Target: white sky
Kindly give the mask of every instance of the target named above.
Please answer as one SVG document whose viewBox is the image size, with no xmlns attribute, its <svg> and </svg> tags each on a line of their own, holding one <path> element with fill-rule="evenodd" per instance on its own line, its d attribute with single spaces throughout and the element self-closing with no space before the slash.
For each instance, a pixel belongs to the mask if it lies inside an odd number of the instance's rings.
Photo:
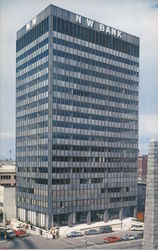
<svg viewBox="0 0 158 250">
<path fill-rule="evenodd" d="M 9 158 L 9 150 L 12 149 L 12 157 L 15 158 L 15 69 L 16 33 L 19 29 L 40 12 L 50 4 L 52 4 L 93 19 L 101 23 L 111 26 L 140 37 L 140 100 L 139 111 L 140 115 L 139 124 L 139 144 L 140 153 L 144 154 L 148 152 L 147 146 L 148 142 L 151 137 L 158 137 L 158 52 L 158 0 L 77 0 L 21 0 L 0 0 L 0 158 Z"/>
</svg>

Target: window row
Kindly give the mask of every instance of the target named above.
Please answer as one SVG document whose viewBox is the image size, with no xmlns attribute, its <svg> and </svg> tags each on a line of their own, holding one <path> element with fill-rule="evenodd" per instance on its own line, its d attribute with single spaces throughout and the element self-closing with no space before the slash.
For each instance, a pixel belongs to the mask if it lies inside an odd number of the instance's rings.
<svg viewBox="0 0 158 250">
<path fill-rule="evenodd" d="M 48 102 L 48 97 L 44 98 L 39 100 L 40 101 L 35 101 L 23 106 L 21 106 L 17 108 L 16 109 L 17 112 L 23 111 L 31 108 L 38 107 L 41 105 L 49 103 Z M 38 124 L 39 125 L 35 127 L 40 127 L 44 125 L 40 124 L 42 125 Z"/>
<path fill-rule="evenodd" d="M 17 161 L 22 162 L 22 161 L 25 162 L 25 161 L 28 162 L 26 161 L 31 162 L 48 162 L 48 156 L 26 156 L 28 157 L 20 156 L 22 157 L 17 157 Z"/>
<path fill-rule="evenodd" d="M 138 111 L 137 110 L 121 108 L 119 107 L 115 107 L 104 105 L 99 104 L 95 104 L 91 102 L 85 102 L 69 99 L 62 98 L 58 98 L 53 96 L 53 103 L 59 104 L 68 105 L 75 107 L 91 108 L 92 109 L 105 111 L 121 113 L 138 115 Z M 125 120 L 122 122 L 126 122 Z"/>
<path fill-rule="evenodd" d="M 132 120 L 128 119 L 120 118 L 108 116 L 102 115 L 88 114 L 90 113 L 76 112 L 70 111 L 58 109 L 53 109 L 53 115 L 57 115 L 71 117 L 77 118 L 90 119 L 98 121 L 116 122 L 119 123 L 129 122 Z M 135 122 L 134 118 L 133 121 L 134 122 Z"/>
<path fill-rule="evenodd" d="M 34 46 L 27 51 L 22 54 L 16 58 L 16 63 L 17 63 L 31 54 L 35 52 L 39 49 L 43 47 L 44 46 L 49 43 L 49 38 L 47 38 L 45 39 L 37 44 L 37 45 Z"/>
<path fill-rule="evenodd" d="M 111 85 L 108 83 L 104 81 L 103 83 L 94 82 L 92 81 L 88 81 L 84 79 L 84 80 L 77 78 L 73 78 L 69 77 L 69 81 L 65 81 L 68 80 L 68 77 L 66 76 L 64 81 L 58 79 L 58 76 L 60 79 L 60 75 L 58 75 L 56 80 L 53 81 L 53 85 L 61 86 L 62 87 L 79 88 L 83 89 L 83 88 L 87 89 L 88 88 L 95 88 L 98 90 L 103 90 L 101 89 L 108 91 L 114 92 L 122 94 L 127 94 L 131 96 L 138 96 L 138 90 L 128 89 L 123 85 L 118 87 L 116 84 Z M 55 75 L 56 77 L 56 74 Z"/>
<path fill-rule="evenodd" d="M 63 133 L 53 133 L 52 138 L 52 139 L 56 140 L 54 139 L 65 139 L 76 140 L 80 140 L 80 141 L 82 140 L 91 142 L 89 141 L 109 142 L 114 142 L 133 144 L 137 144 L 137 139 L 133 138 L 131 139 L 127 138 L 127 135 L 126 138 L 118 137 L 114 136 L 116 137 L 99 136 L 85 135 L 79 134 Z"/>
<path fill-rule="evenodd" d="M 36 79 L 34 79 L 26 83 L 19 84 L 21 85 L 19 87 L 17 83 L 16 90 L 18 94 L 20 91 L 23 91 L 28 88 L 34 87 L 34 86 L 47 80 L 48 80 L 48 74 L 49 73 L 45 74 L 39 77 L 36 77 Z"/>
<path fill-rule="evenodd" d="M 111 70 L 107 69 L 106 69 L 105 73 L 98 72 L 97 70 L 91 70 L 75 66 L 67 64 L 55 62 L 53 62 L 54 72 L 55 75 L 57 71 L 58 72 L 60 73 L 60 69 L 66 71 L 70 71 L 74 73 L 79 73 L 85 75 L 83 76 L 87 75 L 93 77 L 97 77 L 105 80 L 105 79 L 109 80 L 123 83 L 132 84 L 132 85 L 137 83 L 138 86 L 138 82 L 136 81 L 121 77 L 121 72 L 119 75 L 119 72 L 115 72 L 111 73 L 112 74 L 106 73 Z M 120 76 L 115 76 L 116 73 Z M 65 73 L 64 74 L 65 76 Z"/>
<path fill-rule="evenodd" d="M 38 95 L 45 92 L 48 92 L 48 86 L 43 86 L 45 87 L 41 87 L 40 89 L 32 91 L 26 94 L 22 95 L 21 96 L 16 98 L 17 102 L 20 101 L 18 102 L 23 101 L 24 101 L 24 100 Z"/>
<path fill-rule="evenodd" d="M 80 151 L 84 151 L 101 152 L 113 152 L 115 153 L 124 152 L 124 151 L 128 153 L 137 153 L 137 150 L 135 149 L 120 148 L 119 146 L 119 148 L 113 147 L 103 147 L 97 146 L 99 147 L 95 146 L 78 145 L 74 145 L 68 144 L 70 145 L 62 144 L 53 144 L 52 147 L 53 150 L 67 150 Z"/>
<path fill-rule="evenodd" d="M 113 158 L 109 157 L 110 158 L 106 157 L 87 157 L 71 156 L 54 156 L 53 154 L 52 159 L 52 161 L 55 162 L 92 162 L 90 163 L 97 162 L 103 162 L 107 163 L 109 162 L 116 163 L 114 162 L 119 163 L 123 163 L 136 162 L 136 159 L 134 158 L 116 158 L 118 157 Z"/>
<path fill-rule="evenodd" d="M 115 102 L 127 104 L 134 104 L 138 105 L 138 101 L 134 100 L 134 97 L 133 100 L 119 97 L 116 97 L 104 94 L 100 94 L 95 92 L 87 91 L 76 89 L 69 88 L 53 85 L 53 91 L 55 91 L 68 94 L 73 95 L 83 96 L 91 98 L 93 98 L 101 100 L 106 100 L 110 102 L 111 100 L 111 102 Z"/>
<path fill-rule="evenodd" d="M 112 60 L 123 63 L 133 66 L 135 66 L 139 67 L 139 63 L 135 61 L 127 59 L 128 58 L 121 57 L 114 55 L 111 54 L 100 50 L 94 49 L 90 47 L 83 46 L 80 44 L 76 44 L 78 43 L 68 41 L 54 37 L 53 38 L 53 43 L 64 46 L 75 49 L 81 51 L 93 54 L 93 55 L 98 56 Z"/>
<path fill-rule="evenodd" d="M 17 73 L 22 70 L 23 70 L 28 67 L 30 66 L 32 67 L 31 65 L 36 63 L 37 64 L 39 60 L 40 60 L 46 57 L 46 55 L 47 57 L 49 52 L 50 51 L 46 50 L 45 51 L 34 57 L 30 60 L 21 65 L 22 66 L 16 67 L 16 73 Z M 42 71 L 42 69 L 37 67 L 39 72 L 41 69 Z"/>
<path fill-rule="evenodd" d="M 33 69 L 31 69 L 31 70 L 16 78 L 18 82 L 19 81 L 20 81 L 27 78 L 28 77 L 29 77 L 45 69 L 46 68 L 48 68 L 48 64 L 49 66 L 48 62 L 45 63 Z"/>
<path fill-rule="evenodd" d="M 26 121 L 30 119 L 38 118 L 39 119 L 41 117 L 48 115 L 48 109 L 45 110 L 41 110 L 43 111 L 36 112 L 29 114 L 25 115 L 27 114 L 20 115 L 22 116 L 17 117 L 17 121 L 23 120 L 21 121 Z"/>
<path fill-rule="evenodd" d="M 1 174 L 0 179 L 11 179 L 11 176 L 9 175 L 2 175 Z"/>
<path fill-rule="evenodd" d="M 119 81 L 111 80 L 107 78 L 106 80 L 105 76 L 104 74 L 104 79 L 98 80 L 100 79 L 95 79 L 95 81 L 91 80 L 86 80 L 84 77 L 84 81 L 82 78 L 73 77 L 69 75 L 68 77 L 65 73 L 64 75 L 57 73 L 59 74 L 54 73 L 53 75 L 54 79 L 65 82 L 70 83 L 75 83 L 80 84 L 84 86 L 92 87 L 102 89 L 107 89 L 107 86 L 111 84 L 112 85 L 114 85 L 114 87 L 117 85 L 122 88 L 125 89 L 125 86 L 129 88 L 133 88 L 137 90 L 138 88 L 138 82 L 134 81 L 132 81 L 127 79 L 125 80 L 127 81 L 120 85 Z M 109 81 L 114 81 L 114 83 L 112 82 Z M 114 77 L 113 79 L 115 79 Z"/>
<path fill-rule="evenodd" d="M 53 49 L 53 56 L 56 56 L 61 57 L 65 59 L 73 60 L 79 62 L 81 64 L 88 64 L 88 66 L 91 65 L 95 67 L 99 67 L 105 69 L 111 70 L 125 74 L 130 75 L 137 76 L 139 75 L 138 72 L 134 71 L 121 67 L 112 65 L 113 64 L 109 64 L 101 62 L 91 59 L 89 59 L 85 57 L 79 56 L 65 52 Z M 66 69 L 66 66 L 65 67 Z"/>
<path fill-rule="evenodd" d="M 98 131 L 115 132 L 121 133 L 126 132 L 136 132 L 137 134 L 137 129 L 127 128 L 120 128 L 114 127 L 108 126 L 110 127 L 103 125 L 105 126 L 93 125 L 79 123 L 75 123 L 60 121 L 53 120 L 52 125 L 52 126 L 56 127 L 69 128 L 80 129 L 91 130 Z"/>
</svg>

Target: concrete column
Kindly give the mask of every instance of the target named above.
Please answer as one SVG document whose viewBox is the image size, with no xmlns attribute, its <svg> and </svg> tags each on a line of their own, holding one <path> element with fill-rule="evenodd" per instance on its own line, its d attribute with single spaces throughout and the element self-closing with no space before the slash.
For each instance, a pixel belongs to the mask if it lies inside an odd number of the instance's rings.
<svg viewBox="0 0 158 250">
<path fill-rule="evenodd" d="M 52 224 L 52 214 L 53 210 L 52 205 L 52 98 L 53 80 L 53 51 L 52 47 L 53 43 L 53 37 L 52 33 L 53 29 L 52 30 L 53 24 L 53 15 L 49 16 L 49 41 L 48 45 L 49 55 L 49 64 L 48 87 L 48 128 L 48 187 L 48 215 L 46 227 L 51 228 Z"/>
<path fill-rule="evenodd" d="M 89 225 L 91 222 L 91 211 L 89 211 L 87 215 L 87 224 Z"/>
<path fill-rule="evenodd" d="M 120 220 L 124 219 L 123 218 L 123 208 L 120 208 L 119 217 Z"/>
<path fill-rule="evenodd" d="M 145 213 L 144 230 L 143 247 L 146 249 L 158 249 L 158 141 L 152 139 L 149 144 L 148 165 L 147 172 L 146 193 Z"/>
<path fill-rule="evenodd" d="M 103 218 L 105 223 L 106 222 L 108 221 L 108 213 L 106 209 L 104 212 Z"/>
<path fill-rule="evenodd" d="M 120 208 L 119 217 L 119 218 L 121 221 L 121 231 L 122 229 L 122 225 L 123 227 L 122 223 L 123 217 L 123 208 Z"/>
<path fill-rule="evenodd" d="M 68 226 L 71 227 L 72 227 L 73 222 L 72 224 L 73 221 L 73 217 L 72 214 L 69 214 L 68 219 Z"/>
<path fill-rule="evenodd" d="M 27 224 L 28 220 L 28 210 L 26 208 L 25 213 L 25 221 Z"/>
<path fill-rule="evenodd" d="M 39 214 L 36 210 L 36 226 L 37 224 L 40 225 L 39 216 Z"/>
<path fill-rule="evenodd" d="M 54 216 L 52 214 L 52 228 L 54 225 Z"/>
<path fill-rule="evenodd" d="M 135 207 L 134 210 L 134 215 L 133 215 L 135 219 L 137 215 L 137 207 Z"/>
<path fill-rule="evenodd" d="M 50 229 L 51 226 L 49 224 L 49 217 L 46 213 L 45 216 L 45 227 Z"/>
<path fill-rule="evenodd" d="M 75 224 L 76 224 L 76 213 L 74 211 L 72 214 L 72 223 Z"/>
</svg>

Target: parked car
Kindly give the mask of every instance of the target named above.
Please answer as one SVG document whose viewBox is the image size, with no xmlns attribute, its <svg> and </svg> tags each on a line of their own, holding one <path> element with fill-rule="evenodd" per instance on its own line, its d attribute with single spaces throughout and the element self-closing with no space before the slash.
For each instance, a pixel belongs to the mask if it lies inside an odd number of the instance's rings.
<svg viewBox="0 0 158 250">
<path fill-rule="evenodd" d="M 130 240 L 134 240 L 134 238 L 135 240 L 134 235 L 130 235 L 129 233 L 128 238 Z"/>
<path fill-rule="evenodd" d="M 137 234 L 138 238 L 143 238 L 143 231 Z"/>
<path fill-rule="evenodd" d="M 26 231 L 22 229 L 15 229 L 14 232 L 17 238 L 18 237 L 26 237 L 27 235 Z"/>
<path fill-rule="evenodd" d="M 122 238 L 115 236 L 112 236 L 104 238 L 104 243 L 113 243 L 118 242 L 122 240 Z"/>
<path fill-rule="evenodd" d="M 68 239 L 69 238 L 78 237 L 83 236 L 83 234 L 81 232 L 77 231 L 73 231 L 67 234 Z"/>
<path fill-rule="evenodd" d="M 2 227 L 0 227 L 0 240 L 3 240 L 6 236 L 6 229 Z"/>
<path fill-rule="evenodd" d="M 6 232 L 7 239 L 13 239 L 17 236 L 16 235 L 12 229 L 7 229 Z"/>
<path fill-rule="evenodd" d="M 121 240 L 127 241 L 125 240 L 129 240 L 128 234 L 127 234 L 121 238 L 123 239 Z"/>
<path fill-rule="evenodd" d="M 135 236 L 133 235 L 127 234 L 121 238 L 123 239 L 121 240 L 134 240 L 135 238 Z"/>
<path fill-rule="evenodd" d="M 144 226 L 142 225 L 131 225 L 130 230 L 133 231 L 140 231 L 144 230 Z"/>
<path fill-rule="evenodd" d="M 112 227 L 108 225 L 106 226 L 101 226 L 99 229 L 100 233 L 108 233 L 112 232 Z"/>
<path fill-rule="evenodd" d="M 85 235 L 93 235 L 100 234 L 100 231 L 99 230 L 91 229 L 84 232 Z"/>
<path fill-rule="evenodd" d="M 140 239 L 139 235 L 137 234 L 135 235 L 134 236 L 135 241 L 136 239 Z"/>
</svg>

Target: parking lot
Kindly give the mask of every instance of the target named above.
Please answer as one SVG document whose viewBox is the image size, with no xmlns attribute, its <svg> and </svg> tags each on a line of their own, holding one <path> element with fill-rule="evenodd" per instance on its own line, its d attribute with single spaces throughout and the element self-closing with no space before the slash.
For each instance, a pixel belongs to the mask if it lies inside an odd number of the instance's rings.
<svg viewBox="0 0 158 250">
<path fill-rule="evenodd" d="M 74 238 L 60 237 L 62 238 L 51 240 L 45 239 L 41 237 L 32 235 L 22 238 L 16 238 L 0 245 L 0 249 L 1 248 L 20 249 L 71 249 L 82 248 L 101 249 L 101 248 L 105 249 L 110 248 L 108 249 L 115 248 L 120 249 L 129 248 L 133 248 L 142 249 L 141 245 L 142 239 L 123 241 L 115 243 L 110 244 L 106 243 L 104 243 L 104 237 L 111 236 L 123 237 L 127 234 L 130 234 L 135 235 L 139 233 L 137 232 L 125 231 L 121 231 L 119 232 L 114 232 L 107 234 L 101 234 L 95 235 L 85 236 Z"/>
</svg>

